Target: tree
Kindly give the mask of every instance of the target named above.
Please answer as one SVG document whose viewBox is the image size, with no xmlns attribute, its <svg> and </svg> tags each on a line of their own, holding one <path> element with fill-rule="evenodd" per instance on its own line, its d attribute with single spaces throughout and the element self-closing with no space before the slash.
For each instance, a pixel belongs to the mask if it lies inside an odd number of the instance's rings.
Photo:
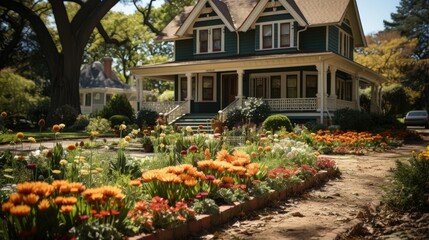
<svg viewBox="0 0 429 240">
<path fill-rule="evenodd" d="M 422 59 L 429 58 L 429 0 L 401 0 L 400 4 L 397 8 L 397 12 L 391 14 L 392 22 L 386 21 L 384 23 L 386 30 L 400 31 L 402 35 L 412 39 L 413 38 L 419 39 L 414 52 L 417 58 Z"/>
<path fill-rule="evenodd" d="M 3 91 L 0 91 L 0 101 L 1 111 L 4 111 L 15 114 L 25 114 L 27 111 L 27 109 L 34 105 L 40 98 L 36 90 L 36 84 L 32 81 L 24 78 L 16 74 L 13 70 L 9 69 L 2 69 L 0 72 L 0 86 L 2 86 Z"/>
<path fill-rule="evenodd" d="M 48 6 L 51 19 L 55 21 L 57 32 L 59 46 L 57 47 L 55 40 L 48 28 L 48 24 L 31 8 L 26 4 L 19 0 L 4 0 L 0 2 L 0 7 L 14 12 L 30 23 L 32 29 L 36 34 L 49 70 L 51 81 L 51 112 L 64 105 L 69 105 L 76 109 L 80 112 L 79 91 L 79 82 L 80 68 L 83 55 L 87 42 L 93 31 L 97 27 L 101 28 L 100 21 L 104 16 L 119 0 L 89 0 L 85 1 L 79 0 L 69 0 L 79 4 L 80 7 L 76 14 L 70 20 L 67 12 L 64 1 L 54 0 L 49 0 L 47 5 L 45 1 L 34 1 L 32 6 L 37 6 L 41 4 Z"/>
<path fill-rule="evenodd" d="M 424 107 L 425 109 L 429 109 L 429 60 L 410 60 L 408 63 L 401 67 L 401 71 L 405 73 L 405 75 L 402 81 L 404 85 L 409 87 L 414 90 L 420 93 L 421 102 L 420 103 L 420 107 Z"/>
</svg>

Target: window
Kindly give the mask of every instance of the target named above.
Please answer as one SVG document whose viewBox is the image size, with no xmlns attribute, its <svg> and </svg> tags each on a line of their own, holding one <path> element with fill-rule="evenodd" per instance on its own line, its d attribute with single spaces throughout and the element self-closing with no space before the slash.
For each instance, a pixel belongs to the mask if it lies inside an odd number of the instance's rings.
<svg viewBox="0 0 429 240">
<path fill-rule="evenodd" d="M 85 96 L 85 106 L 91 106 L 91 100 L 92 94 L 91 93 L 87 93 Z"/>
<path fill-rule="evenodd" d="M 339 34 L 339 53 L 344 56 L 348 58 L 352 57 L 351 56 L 351 36 L 345 32 L 344 31 L 340 31 Z"/>
<path fill-rule="evenodd" d="M 187 77 L 181 77 L 180 80 L 180 101 L 185 101 L 185 100 L 187 97 Z M 195 99 L 195 77 L 192 77 L 192 98 Z"/>
<path fill-rule="evenodd" d="M 221 28 L 217 28 L 212 30 L 212 34 L 213 48 L 213 52 L 217 52 L 222 50 L 222 39 Z"/>
<path fill-rule="evenodd" d="M 273 98 L 281 98 L 281 76 L 271 76 L 271 93 L 270 97 Z"/>
<path fill-rule="evenodd" d="M 290 47 L 291 38 L 290 31 L 290 23 L 281 23 L 280 26 L 280 47 Z"/>
<path fill-rule="evenodd" d="M 265 92 L 266 90 L 266 86 L 267 78 L 269 77 L 257 77 L 253 78 L 253 87 L 254 91 L 253 92 L 253 96 L 259 98 L 265 98 L 266 96 Z"/>
<path fill-rule="evenodd" d="M 287 75 L 286 80 L 287 84 L 286 89 L 287 87 L 286 93 L 287 98 L 297 98 L 298 96 L 298 76 L 296 75 Z"/>
<path fill-rule="evenodd" d="M 199 33 L 199 52 L 202 53 L 208 52 L 208 30 L 200 30 Z"/>
<path fill-rule="evenodd" d="M 311 98 L 316 97 L 317 91 L 317 82 L 318 78 L 317 75 L 306 75 L 306 83 L 305 90 L 306 96 L 307 98 Z"/>
<path fill-rule="evenodd" d="M 210 101 L 214 100 L 214 77 L 212 76 L 203 76 L 202 79 L 202 100 L 205 101 Z"/>
<path fill-rule="evenodd" d="M 197 53 L 205 53 L 222 52 L 224 48 L 223 44 L 224 40 L 224 38 L 223 27 L 216 26 L 216 27 L 201 29 L 197 29 L 197 34 L 196 32 L 197 40 Z"/>
<path fill-rule="evenodd" d="M 263 44 L 263 49 L 272 48 L 273 46 L 273 35 L 272 28 L 273 28 L 271 24 L 269 25 L 263 25 L 262 28 L 263 36 L 262 40 Z"/>
</svg>

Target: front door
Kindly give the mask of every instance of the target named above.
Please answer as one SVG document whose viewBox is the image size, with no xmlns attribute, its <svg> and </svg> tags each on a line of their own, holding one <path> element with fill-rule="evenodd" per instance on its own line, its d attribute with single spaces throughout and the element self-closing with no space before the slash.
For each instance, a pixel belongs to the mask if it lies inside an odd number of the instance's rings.
<svg viewBox="0 0 429 240">
<path fill-rule="evenodd" d="M 222 77 L 222 109 L 226 107 L 235 100 L 236 97 L 238 93 L 237 83 L 238 85 L 238 78 L 237 74 L 223 74 Z"/>
</svg>

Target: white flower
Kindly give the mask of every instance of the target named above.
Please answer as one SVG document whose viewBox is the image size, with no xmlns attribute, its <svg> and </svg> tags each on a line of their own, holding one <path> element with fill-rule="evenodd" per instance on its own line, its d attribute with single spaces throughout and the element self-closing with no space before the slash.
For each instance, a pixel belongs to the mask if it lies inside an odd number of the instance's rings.
<svg viewBox="0 0 429 240">
<path fill-rule="evenodd" d="M 61 129 L 65 128 L 65 124 L 61 123 L 62 124 L 59 124 L 60 129 Z"/>
</svg>

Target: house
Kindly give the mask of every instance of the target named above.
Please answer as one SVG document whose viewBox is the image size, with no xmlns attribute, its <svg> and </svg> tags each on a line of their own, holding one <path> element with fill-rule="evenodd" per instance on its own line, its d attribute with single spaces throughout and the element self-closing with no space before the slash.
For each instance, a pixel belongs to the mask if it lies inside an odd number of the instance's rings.
<svg viewBox="0 0 429 240">
<path fill-rule="evenodd" d="M 129 100 L 132 106 L 136 106 L 136 93 L 135 89 L 131 88 L 126 84 L 120 81 L 112 69 L 112 64 L 113 58 L 108 57 L 103 58 L 103 63 L 99 62 L 95 62 L 92 64 L 82 64 L 81 69 L 79 83 L 81 110 L 82 114 L 91 114 L 102 109 L 111 98 L 116 94 L 125 94 Z"/>
<path fill-rule="evenodd" d="M 168 63 L 143 65 L 131 69 L 139 89 L 144 79 L 155 78 L 175 82 L 175 102 L 158 107 L 158 112 L 166 113 L 170 123 L 186 114 L 221 113 L 225 115 L 232 109 L 243 104 L 243 99 L 250 97 L 262 98 L 268 102 L 273 112 L 284 114 L 293 119 L 315 120 L 328 124 L 334 110 L 342 108 L 360 109 L 359 96 L 361 88 L 371 87 L 371 112 L 380 112 L 380 103 L 381 83 L 388 79 L 353 61 L 353 48 L 367 46 L 355 0 L 200 0 L 193 6 L 187 7 L 166 26 L 158 40 L 174 42 L 174 61 Z M 141 91 L 137 91 L 137 108 L 147 107 L 142 100 Z M 158 106 L 150 105 L 153 109 Z"/>
</svg>

